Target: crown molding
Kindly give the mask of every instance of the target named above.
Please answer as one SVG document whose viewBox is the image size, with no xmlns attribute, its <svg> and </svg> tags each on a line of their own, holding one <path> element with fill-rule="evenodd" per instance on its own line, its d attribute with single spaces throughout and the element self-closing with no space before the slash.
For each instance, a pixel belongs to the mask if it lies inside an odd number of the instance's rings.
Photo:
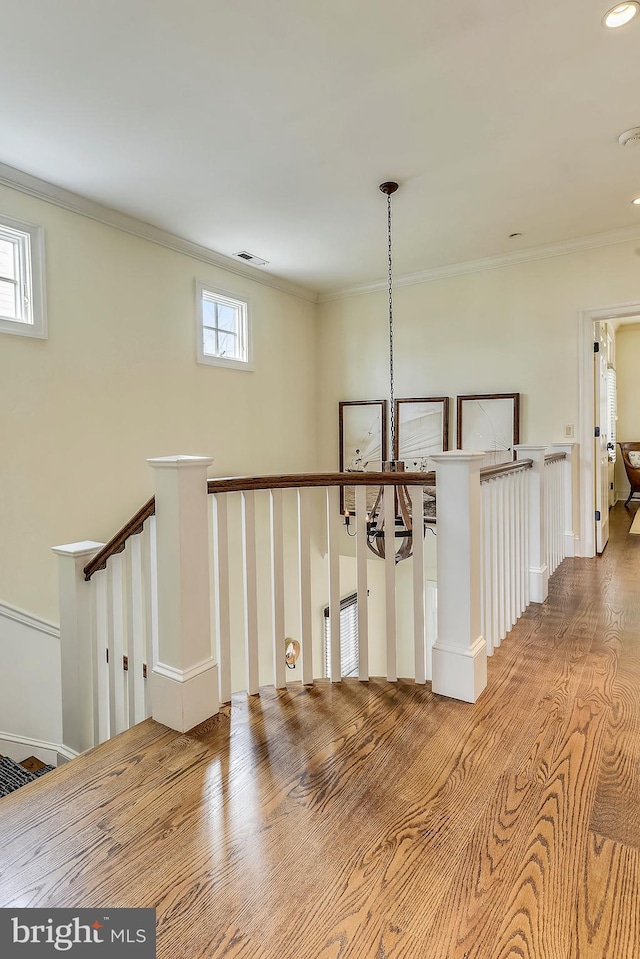
<svg viewBox="0 0 640 959">
<path fill-rule="evenodd" d="M 9 188 L 52 204 L 95 221 L 149 241 L 163 247 L 244 277 L 268 287 L 293 295 L 314 303 L 318 302 L 318 293 L 278 276 L 273 275 L 164 230 L 151 224 L 101 204 L 51 183 L 4 164 L 0 163 L 0 184 Z"/>
<path fill-rule="evenodd" d="M 528 262 L 578 253 L 625 242 L 640 239 L 640 225 L 602 233 L 590 235 L 520 251 L 483 258 L 435 268 L 428 270 L 394 277 L 394 287 L 410 286 L 453 277 L 499 269 Z M 319 303 L 360 295 L 388 290 L 388 280 L 379 281 L 357 285 L 323 293 L 318 296 Z"/>
</svg>

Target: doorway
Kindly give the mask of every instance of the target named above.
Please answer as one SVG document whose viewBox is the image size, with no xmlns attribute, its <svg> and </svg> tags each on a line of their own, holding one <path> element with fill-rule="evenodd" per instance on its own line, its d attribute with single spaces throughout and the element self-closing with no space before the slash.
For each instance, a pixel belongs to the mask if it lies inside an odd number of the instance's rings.
<svg viewBox="0 0 640 959">
<path fill-rule="evenodd" d="M 604 508 L 602 504 L 602 486 L 608 487 L 608 482 L 605 478 L 604 459 L 601 446 L 596 447 L 596 428 L 599 424 L 596 415 L 596 391 L 594 365 L 594 347 L 596 331 L 595 324 L 605 320 L 614 323 L 634 321 L 640 314 L 640 302 L 582 311 L 579 315 L 579 343 L 580 349 L 579 372 L 579 426 L 578 437 L 580 444 L 580 537 L 579 554 L 586 557 L 595 555 L 597 543 L 597 517 L 598 506 L 595 495 L 600 495 L 600 523 L 605 509 L 608 517 L 608 490 Z M 600 545 L 604 548 L 601 528 Z"/>
</svg>

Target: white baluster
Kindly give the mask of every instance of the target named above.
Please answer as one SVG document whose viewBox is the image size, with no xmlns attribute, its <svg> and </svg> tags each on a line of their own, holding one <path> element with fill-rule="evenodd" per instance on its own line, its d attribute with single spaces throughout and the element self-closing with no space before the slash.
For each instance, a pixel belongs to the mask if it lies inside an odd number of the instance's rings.
<svg viewBox="0 0 640 959">
<path fill-rule="evenodd" d="M 359 680 L 368 682 L 369 676 L 368 653 L 368 568 L 367 557 L 368 553 L 367 538 L 367 486 L 355 486 L 356 562 L 358 623 L 359 667 Z"/>
<path fill-rule="evenodd" d="M 243 557 L 244 607 L 246 686 L 249 695 L 259 694 L 259 659 L 258 636 L 257 578 L 256 526 L 255 515 L 255 493 L 251 491 L 243 491 L 241 495 L 242 499 Z"/>
<path fill-rule="evenodd" d="M 339 504 L 339 493 L 337 487 L 327 487 L 326 492 L 327 522 L 328 557 L 329 601 L 330 659 L 330 677 L 332 682 L 341 682 L 341 676 L 340 594 L 339 537 L 343 534 Z"/>
<path fill-rule="evenodd" d="M 123 659 L 126 649 L 126 631 L 125 590 L 123 572 L 124 563 L 122 553 L 110 556 L 107 568 L 109 584 L 108 594 L 109 614 L 109 675 L 110 697 L 110 723 L 112 736 L 124 731 L 129 727 L 128 704 L 128 676 L 123 667 Z"/>
<path fill-rule="evenodd" d="M 96 716 L 96 743 L 101 743 L 110 738 L 110 704 L 109 665 L 107 659 L 107 654 L 109 638 L 108 587 L 108 575 L 106 569 L 95 572 L 92 579 L 94 602 L 94 650 L 95 654 L 94 689 L 94 705 Z"/>
<path fill-rule="evenodd" d="M 300 607 L 300 626 L 302 669 L 302 684 L 309 685 L 313 683 L 312 634 L 312 601 L 310 545 L 311 541 L 311 514 L 310 491 L 303 488 L 297 490 L 298 510 L 298 551 L 299 573 Z"/>
<path fill-rule="evenodd" d="M 128 588 L 128 601 L 127 605 L 128 619 L 128 681 L 130 725 L 141 722 L 146 716 L 145 687 L 143 672 L 145 632 L 141 534 L 131 535 L 127 543 L 125 553 L 126 573 Z"/>
<path fill-rule="evenodd" d="M 228 494 L 222 493 L 213 495 L 214 549 L 214 573 L 216 588 L 215 625 L 219 680 L 219 694 L 221 703 L 230 703 L 232 694 L 231 675 L 231 631 L 230 598 L 229 548 L 228 525 Z"/>
<path fill-rule="evenodd" d="M 506 600 L 507 592 L 505 580 L 505 485 L 503 477 L 498 477 L 497 482 L 497 537 L 498 579 L 498 602 L 499 606 L 498 617 L 498 630 L 495 642 L 495 646 L 500 646 L 502 641 L 506 634 Z"/>
<path fill-rule="evenodd" d="M 412 486 L 408 489 L 410 494 L 413 534 L 413 553 L 412 557 L 413 589 L 414 664 L 414 676 L 416 684 L 424 684 L 426 680 L 426 646 L 425 623 L 425 574 L 424 551 L 424 491 L 422 486 Z"/>
<path fill-rule="evenodd" d="M 285 600 L 284 596 L 285 584 L 284 554 L 283 513 L 283 498 L 282 489 L 270 490 L 271 550 L 272 619 L 273 641 L 274 684 L 275 688 L 286 688 L 286 669 L 284 639 L 285 641 Z"/>
<path fill-rule="evenodd" d="M 383 502 L 385 546 L 385 607 L 387 676 L 389 682 L 397 682 L 397 638 L 396 615 L 396 568 L 395 553 L 396 549 L 395 536 L 395 487 L 384 487 Z"/>
<path fill-rule="evenodd" d="M 521 473 L 517 472 L 512 475 L 513 497 L 513 514 L 512 519 L 514 534 L 513 568 L 512 573 L 514 584 L 514 623 L 518 619 L 522 611 L 521 600 L 521 579 L 520 572 L 521 550 L 520 534 L 521 532 L 520 520 L 521 512 Z"/>
<path fill-rule="evenodd" d="M 492 613 L 491 549 L 491 534 L 492 522 L 491 503 L 492 481 L 487 481 L 481 484 L 481 630 L 487 644 L 487 654 L 491 656 L 494 650 L 492 625 L 491 621 Z"/>
<path fill-rule="evenodd" d="M 490 572 L 491 608 L 491 641 L 492 649 L 495 650 L 500 644 L 500 574 L 499 551 L 499 493 L 500 485 L 498 479 L 491 479 L 489 483 L 490 491 L 491 513 L 490 540 L 490 553 L 491 557 Z"/>
<path fill-rule="evenodd" d="M 158 606 L 157 571 L 156 519 L 154 515 L 149 517 L 145 523 L 142 535 L 145 612 L 145 658 L 147 670 L 146 689 L 145 697 L 146 701 L 146 716 L 151 717 L 153 708 L 151 674 L 158 660 Z"/>
</svg>

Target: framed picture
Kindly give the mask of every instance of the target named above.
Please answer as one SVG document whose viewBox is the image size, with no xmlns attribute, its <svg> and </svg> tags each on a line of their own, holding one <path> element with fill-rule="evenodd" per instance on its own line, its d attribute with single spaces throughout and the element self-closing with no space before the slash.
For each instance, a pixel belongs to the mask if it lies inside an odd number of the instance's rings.
<svg viewBox="0 0 640 959">
<path fill-rule="evenodd" d="M 367 471 L 381 471 L 383 462 L 387 459 L 387 400 L 367 400 L 365 401 L 344 401 L 339 403 L 339 415 L 340 471 L 360 472 Z M 340 507 L 342 512 L 354 513 L 355 493 L 353 487 L 341 489 Z"/>
<path fill-rule="evenodd" d="M 519 392 L 505 394 L 482 394 L 457 396 L 457 448 L 472 451 L 483 451 L 486 455 L 482 466 L 489 466 L 510 461 L 515 458 L 514 446 L 519 443 Z"/>
<path fill-rule="evenodd" d="M 448 449 L 449 421 L 449 397 L 402 398 L 395 401 L 395 440 L 394 459 L 404 461 L 406 471 L 430 471 L 436 466 L 430 460 L 431 455 Z"/>
</svg>

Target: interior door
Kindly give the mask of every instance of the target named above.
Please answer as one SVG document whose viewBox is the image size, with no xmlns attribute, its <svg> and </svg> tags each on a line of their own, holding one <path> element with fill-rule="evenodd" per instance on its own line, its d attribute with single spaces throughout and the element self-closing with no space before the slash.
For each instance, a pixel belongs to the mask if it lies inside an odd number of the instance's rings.
<svg viewBox="0 0 640 959">
<path fill-rule="evenodd" d="M 596 322 L 594 340 L 594 383 L 595 405 L 594 416 L 595 428 L 594 433 L 595 453 L 594 457 L 595 467 L 595 510 L 596 550 L 599 555 L 604 551 L 609 537 L 609 466 L 607 446 L 608 439 L 607 394 L 607 371 L 608 349 L 606 326 L 603 322 Z"/>
</svg>

